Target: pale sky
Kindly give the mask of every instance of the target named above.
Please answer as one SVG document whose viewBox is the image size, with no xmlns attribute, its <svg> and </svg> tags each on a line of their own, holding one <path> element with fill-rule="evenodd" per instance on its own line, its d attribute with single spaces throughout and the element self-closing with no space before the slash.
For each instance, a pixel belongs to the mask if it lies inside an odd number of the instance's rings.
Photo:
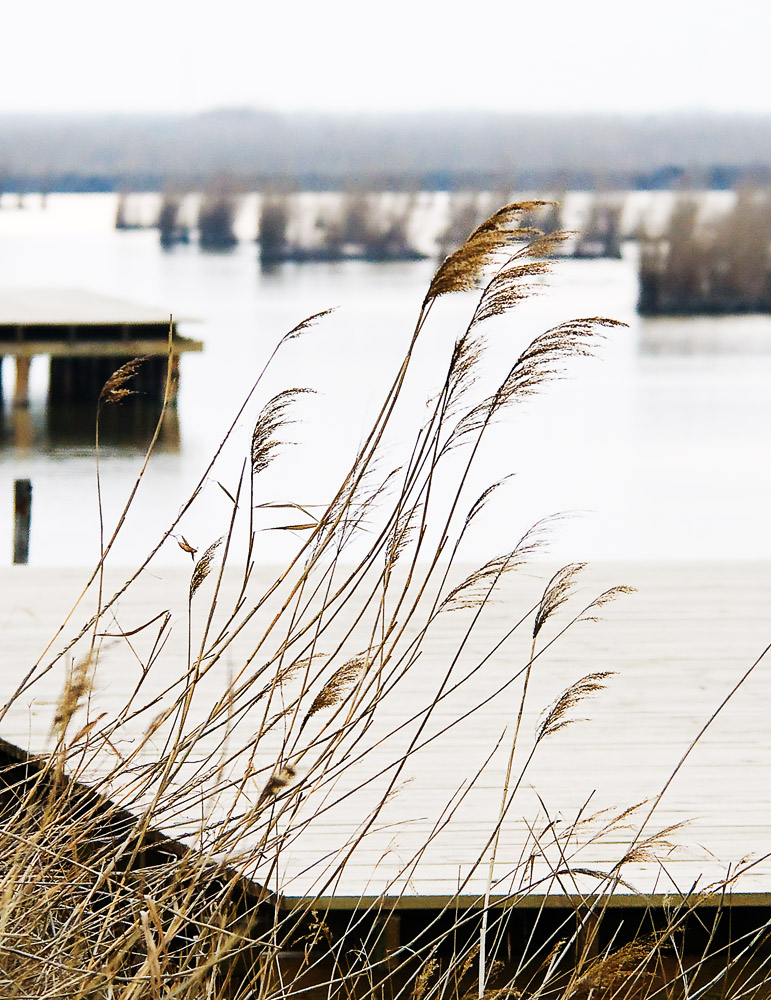
<svg viewBox="0 0 771 1000">
<path fill-rule="evenodd" d="M 193 112 L 225 107 L 252 107 L 275 110 L 378 111 L 484 109 L 510 111 L 688 111 L 771 112 L 771 88 L 768 77 L 771 5 L 759 0 L 685 0 L 471 0 L 439 3 L 420 0 L 221 0 L 132 0 L 0 0 L 0 112 Z"/>
</svg>

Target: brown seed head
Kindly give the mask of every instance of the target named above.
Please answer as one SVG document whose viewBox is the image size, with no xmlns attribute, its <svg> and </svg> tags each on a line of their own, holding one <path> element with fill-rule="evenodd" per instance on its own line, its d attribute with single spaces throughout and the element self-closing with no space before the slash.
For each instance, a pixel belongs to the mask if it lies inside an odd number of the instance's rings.
<svg viewBox="0 0 771 1000">
<path fill-rule="evenodd" d="M 194 595 L 211 571 L 211 564 L 217 549 L 221 544 L 224 538 L 219 538 L 209 546 L 194 567 L 189 590 L 189 598 L 191 601 Z"/>
<path fill-rule="evenodd" d="M 100 393 L 98 404 L 100 408 L 105 405 L 119 402 L 131 395 L 135 395 L 136 391 L 127 386 L 137 374 L 140 367 L 147 359 L 146 357 L 139 357 L 128 362 L 116 370 L 105 383 Z"/>
</svg>

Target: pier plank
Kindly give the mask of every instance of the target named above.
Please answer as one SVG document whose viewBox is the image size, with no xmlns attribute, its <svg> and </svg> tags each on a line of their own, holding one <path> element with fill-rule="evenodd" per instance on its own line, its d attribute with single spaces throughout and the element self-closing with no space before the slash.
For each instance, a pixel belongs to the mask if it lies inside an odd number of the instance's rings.
<svg viewBox="0 0 771 1000">
<path fill-rule="evenodd" d="M 764 660 L 713 721 L 671 783 L 671 773 L 725 697 L 771 641 L 771 563 L 605 564 L 590 568 L 573 603 L 543 631 L 522 724 L 522 751 L 531 746 L 540 715 L 568 685 L 591 671 L 614 671 L 606 689 L 575 709 L 579 721 L 541 743 L 504 823 L 495 872 L 495 894 L 517 891 L 524 876 L 518 859 L 532 848 L 533 831 L 550 840 L 549 822 L 565 827 L 578 817 L 586 819 L 582 841 L 569 843 L 571 866 L 612 872 L 648 813 L 647 806 L 601 837 L 612 813 L 665 792 L 641 836 L 684 823 L 665 835 L 661 862 L 640 861 L 623 866 L 624 881 L 641 892 L 660 896 L 708 886 L 743 868 L 733 889 L 751 900 L 771 893 L 771 806 L 768 668 Z M 419 898 L 478 897 L 486 887 L 487 859 L 478 857 L 494 828 L 521 688 L 514 683 L 468 720 L 461 717 L 471 701 L 488 696 L 527 664 L 529 637 L 527 629 L 502 646 L 469 683 L 440 702 L 421 737 L 427 744 L 407 762 L 396 792 L 334 886 L 336 900 L 387 893 Z M 449 616 L 405 680 L 400 696 L 386 699 L 358 771 L 317 777 L 308 801 L 309 815 L 322 802 L 326 808 L 282 852 L 280 881 L 286 895 L 306 896 L 325 887 L 325 880 L 366 813 L 384 795 L 384 777 L 344 799 L 357 780 L 386 768 L 414 728 L 396 731 L 411 707 L 429 698 L 469 622 L 468 611 Z M 162 672 L 147 680 L 147 698 L 186 672 L 189 569 L 161 568 L 145 575 L 120 599 L 100 656 L 88 713 L 118 713 L 141 675 L 142 635 L 129 645 L 115 638 L 168 608 L 173 618 L 172 637 L 164 650 Z M 62 623 L 83 582 L 83 571 L 10 567 L 1 570 L 3 667 L 0 696 L 6 702 Z M 483 616 L 456 669 L 459 677 L 482 658 L 519 613 L 536 603 L 553 567 L 536 565 L 508 580 Z M 50 747 L 51 724 L 67 663 L 63 660 L 13 703 L 0 724 L 0 736 L 34 752 Z M 191 724 L 201 717 L 254 652 L 263 628 L 259 615 L 230 648 L 226 660 L 204 677 L 191 709 Z M 639 589 L 600 612 L 603 622 L 579 622 L 558 642 L 548 645 L 563 624 L 600 590 L 623 582 Z M 163 821 L 171 835 L 200 837 L 200 810 L 180 797 Z M 537 883 L 529 894 L 573 890 L 554 886 L 555 844 L 549 843 L 533 867 Z M 219 593 L 223 609 L 236 601 L 241 580 L 224 576 Z M 49 657 L 88 614 L 88 599 L 49 649 Z M 198 637 L 213 584 L 206 581 L 192 622 Z M 577 891 L 590 891 L 598 880 L 582 875 L 568 879 Z M 267 741 L 256 762 L 269 771 L 275 747 Z M 256 590 L 273 580 L 271 568 L 262 568 L 251 583 Z M 91 780 L 98 781 L 107 765 L 96 759 L 89 764 Z M 112 593 L 121 577 L 112 570 L 104 593 Z M 147 723 L 147 712 L 134 721 L 136 733 Z M 454 794 L 454 810 L 436 825 Z M 130 748 L 133 730 L 127 724 L 124 745 Z"/>
</svg>

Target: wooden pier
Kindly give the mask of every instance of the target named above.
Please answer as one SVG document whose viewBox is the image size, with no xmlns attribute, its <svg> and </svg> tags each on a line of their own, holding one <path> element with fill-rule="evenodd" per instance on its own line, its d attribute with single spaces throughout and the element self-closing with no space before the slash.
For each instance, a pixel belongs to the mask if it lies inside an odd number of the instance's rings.
<svg viewBox="0 0 771 1000">
<path fill-rule="evenodd" d="M 654 803 L 656 814 L 644 825 L 646 837 L 675 824 L 664 839 L 662 861 L 641 857 L 624 865 L 624 883 L 613 892 L 614 905 L 658 905 L 730 878 L 734 906 L 771 905 L 771 863 L 767 836 L 771 823 L 771 745 L 768 739 L 768 667 L 764 659 L 700 737 L 699 731 L 771 640 L 771 563 L 666 563 L 597 565 L 586 576 L 583 593 L 588 597 L 618 583 L 635 585 L 639 591 L 602 610 L 602 622 L 582 622 L 538 660 L 522 730 L 530 741 L 541 714 L 576 679 L 595 670 L 615 671 L 605 691 L 575 711 L 579 722 L 545 741 L 529 768 L 501 836 L 493 896 L 501 902 L 517 892 L 512 871 L 532 831 L 547 826 L 545 808 L 556 830 L 582 816 L 582 840 L 570 843 L 571 864 L 581 871 L 612 871 Z M 438 706 L 432 733 L 450 727 L 411 759 L 377 826 L 355 850 L 325 907 L 349 908 L 385 893 L 403 908 L 441 907 L 456 898 L 463 906 L 481 906 L 488 869 L 475 860 L 496 822 L 507 758 L 506 735 L 491 761 L 484 762 L 504 730 L 510 739 L 519 699 L 515 689 L 497 696 L 465 721 L 462 713 L 519 670 L 527 658 L 527 635 L 502 647 L 473 682 Z M 63 622 L 85 571 L 7 566 L 0 573 L 5 612 L 1 633 L 6 664 L 0 688 L 0 703 L 6 701 Z M 357 798 L 346 798 L 347 784 L 340 779 L 339 804 L 323 811 L 281 855 L 283 897 L 300 902 L 317 893 L 372 802 L 382 794 L 382 781 L 375 781 Z M 188 592 L 191 568 L 157 568 L 137 581 L 121 599 L 110 632 L 128 632 L 167 608 L 172 622 L 157 683 L 162 688 L 186 672 Z M 388 767 L 399 747 L 384 737 L 402 723 L 406 705 L 422 704 L 468 625 L 462 614 L 448 617 L 398 697 L 388 700 L 371 735 L 369 757 L 347 780 L 353 785 Z M 33 752 L 44 751 L 65 674 L 63 661 L 5 714 L 0 736 Z M 491 647 L 520 611 L 535 604 L 552 567 L 534 567 L 508 580 L 465 650 L 471 663 Z M 113 641 L 99 665 L 89 708 L 92 717 L 120 712 L 141 673 L 134 646 Z M 528 891 L 518 905 L 553 906 L 562 894 L 593 896 L 596 880 L 584 874 L 562 884 L 553 878 Z M 206 678 L 200 704 L 191 709 L 191 726 L 227 685 L 227 664 Z M 233 668 L 244 664 L 259 639 L 259 619 L 231 649 Z M 596 835 L 611 815 L 645 799 L 649 804 L 605 835 Z M 239 574 L 220 581 L 219 606 L 233 606 L 241 591 Z M 259 593 L 276 577 L 266 566 L 253 574 L 249 587 Z M 460 787 L 466 790 L 439 831 L 435 823 Z M 121 731 L 127 746 L 143 731 L 144 718 Z M 247 718 L 229 736 L 234 744 L 254 722 Z M 698 742 L 670 785 L 668 781 L 694 739 Z M 73 621 L 47 654 L 59 649 L 76 627 Z M 114 569 L 104 586 L 110 594 L 122 579 Z M 270 760 L 271 746 L 259 752 L 260 767 Z M 75 618 L 88 616 L 88 601 Z"/>
<path fill-rule="evenodd" d="M 138 377 L 137 389 L 146 397 L 160 402 L 163 398 L 167 367 L 170 332 L 174 391 L 178 380 L 179 357 L 183 353 L 202 350 L 202 342 L 179 335 L 176 320 L 161 310 L 81 290 L 28 288 L 0 291 L 0 355 L 15 358 L 16 380 L 13 403 L 15 408 L 23 409 L 29 406 L 29 372 L 32 358 L 40 354 L 50 356 L 49 402 L 66 405 L 95 403 L 106 380 L 118 368 L 132 358 L 148 358 Z"/>
<path fill-rule="evenodd" d="M 523 610 L 534 607 L 554 567 L 535 564 L 506 580 L 466 645 L 471 664 L 496 647 L 484 670 L 439 704 L 418 752 L 410 755 L 394 793 L 388 791 L 389 768 L 410 736 L 400 728 L 428 700 L 466 634 L 468 615 L 450 615 L 362 741 L 355 766 L 310 780 L 293 821 L 295 833 L 249 877 L 276 891 L 277 906 L 298 922 L 321 913 L 328 938 L 355 948 L 354 926 L 371 942 L 377 935 L 381 968 L 391 972 L 426 931 L 459 920 L 455 941 L 478 935 L 481 910 L 489 911 L 488 949 L 510 976 L 524 959 L 574 935 L 577 966 L 603 952 L 676 926 L 679 964 L 661 973 L 674 978 L 704 958 L 767 936 L 771 893 L 768 689 L 771 563 L 649 563 L 597 565 L 587 572 L 575 607 L 550 624 L 530 684 L 532 699 L 522 718 L 523 757 L 527 757 L 542 710 L 580 677 L 597 670 L 615 671 L 606 690 L 571 713 L 576 723 L 548 738 L 526 768 L 501 831 L 493 879 L 485 846 L 496 826 L 519 695 L 514 689 L 495 692 L 528 661 L 529 638 L 495 646 Z M 205 582 L 188 617 L 191 567 L 155 567 L 131 585 L 114 607 L 81 724 L 116 717 L 127 702 L 133 705 L 103 756 L 84 744 L 80 778 L 121 801 L 139 769 L 157 760 L 165 745 L 160 732 L 148 742 L 141 735 L 187 667 L 188 627 L 198 636 L 214 592 L 224 613 L 270 588 L 280 570 L 256 568 L 246 588 L 239 572 Z M 20 698 L 12 694 L 61 625 L 86 572 L 17 566 L 0 570 L 5 612 L 1 628 L 6 667 L 0 679 L 0 702 L 8 705 L 0 730 L 16 755 L 52 750 L 52 723 L 68 668 L 63 659 Z M 225 763 L 237 746 L 248 746 L 260 717 L 259 708 L 229 717 L 225 739 L 218 728 L 197 740 L 193 757 L 174 778 L 173 807 L 157 830 L 216 861 L 227 860 L 208 853 L 206 830 L 228 812 L 244 772 Z M 249 664 L 267 618 L 254 617 L 215 669 L 202 671 L 187 721 L 198 727 L 238 670 Z M 583 619 L 551 648 L 562 626 L 600 591 L 619 583 L 635 585 L 639 591 L 598 610 L 603 621 Z M 142 634 L 163 612 L 169 619 L 158 676 L 143 665 Z M 222 757 L 210 791 L 215 809 L 185 787 L 185 777 L 218 751 Z M 287 984 L 303 969 L 303 949 L 296 944 L 276 954 Z M 255 746 L 251 764 L 260 774 L 272 768 L 281 735 Z M 331 961 L 322 956 L 300 982 L 308 997 L 327 996 L 307 988 L 333 976 Z M 45 664 L 94 607 L 88 600 L 40 661 Z M 124 577 L 114 568 L 105 582 L 105 595 L 119 588 Z M 380 804 L 379 821 L 362 836 L 363 819 Z M 129 754 L 124 783 L 114 762 Z M 147 711 L 132 702 L 141 683 Z M 261 780 L 254 780 L 248 803 L 256 802 Z M 473 702 L 483 706 L 472 717 L 464 715 Z M 304 757 L 298 780 L 311 771 Z"/>
</svg>

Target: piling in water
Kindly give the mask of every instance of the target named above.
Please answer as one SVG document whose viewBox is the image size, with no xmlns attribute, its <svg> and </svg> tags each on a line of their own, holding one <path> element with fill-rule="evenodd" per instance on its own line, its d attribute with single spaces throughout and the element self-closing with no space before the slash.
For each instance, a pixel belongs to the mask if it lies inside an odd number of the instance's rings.
<svg viewBox="0 0 771 1000">
<path fill-rule="evenodd" d="M 32 488 L 30 479 L 15 480 L 14 487 L 14 539 L 13 564 L 28 564 L 31 512 L 31 504 Z"/>
</svg>

